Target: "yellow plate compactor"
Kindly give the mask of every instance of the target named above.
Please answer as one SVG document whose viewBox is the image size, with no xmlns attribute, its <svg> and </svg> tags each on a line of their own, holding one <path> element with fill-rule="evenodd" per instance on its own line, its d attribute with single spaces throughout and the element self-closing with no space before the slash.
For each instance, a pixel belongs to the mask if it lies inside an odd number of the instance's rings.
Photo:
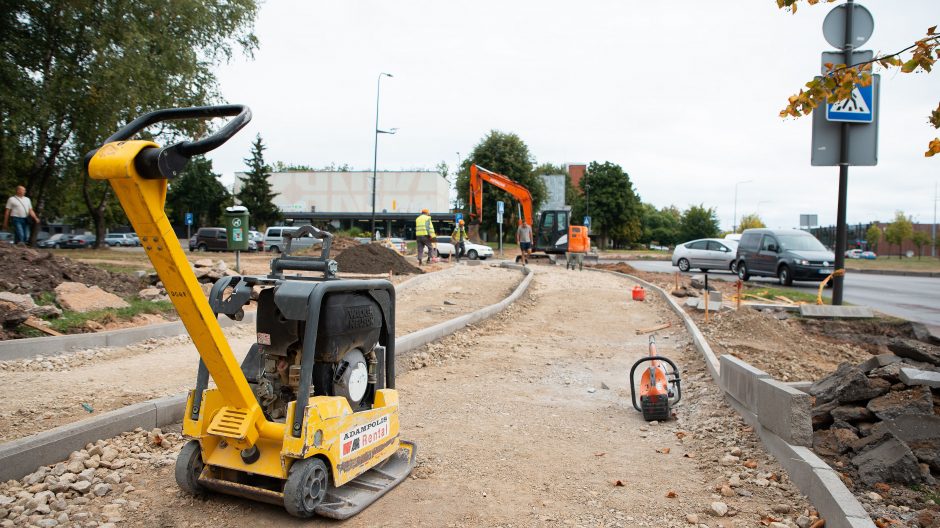
<svg viewBox="0 0 940 528">
<path fill-rule="evenodd" d="M 85 158 L 90 176 L 111 184 L 201 357 L 195 389 L 189 393 L 182 432 L 192 439 L 179 453 L 174 474 L 181 489 L 197 495 L 212 490 L 282 505 L 295 517 L 325 516 L 342 520 L 356 514 L 406 478 L 414 467 L 416 446 L 399 438 L 399 403 L 395 383 L 395 290 L 386 280 L 338 280 L 336 262 L 329 259 L 331 235 L 308 226 L 302 232 L 324 237 L 320 257 L 284 256 L 272 260 L 269 276 L 228 276 L 215 284 L 207 300 L 164 211 L 167 181 L 177 176 L 191 157 L 221 146 L 250 120 L 250 109 L 239 105 L 159 110 L 132 121 Z M 205 120 L 232 117 L 220 130 L 201 140 L 184 142 L 162 148 L 154 142 L 130 139 L 145 128 L 167 120 L 190 119 Z M 239 366 L 218 324 L 218 313 L 240 320 L 254 290 L 257 294 L 257 341 Z M 292 271 L 314 272 L 323 276 L 285 275 Z M 207 388 L 211 376 L 217 388 Z"/>
</svg>

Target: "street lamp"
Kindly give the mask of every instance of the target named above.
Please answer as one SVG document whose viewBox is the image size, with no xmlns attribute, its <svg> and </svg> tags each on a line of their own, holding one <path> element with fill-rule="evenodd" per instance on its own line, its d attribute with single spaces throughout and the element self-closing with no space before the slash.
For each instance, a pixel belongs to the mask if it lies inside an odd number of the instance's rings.
<svg viewBox="0 0 940 528">
<path fill-rule="evenodd" d="M 737 216 L 736 211 L 737 205 L 738 187 L 739 185 L 753 182 L 753 180 L 747 180 L 743 181 L 740 181 L 735 184 L 734 203 L 734 215 L 733 220 L 732 233 L 736 233 L 737 225 Z"/>
<path fill-rule="evenodd" d="M 374 149 L 373 177 L 372 182 L 372 205 L 371 228 L 371 238 L 374 242 L 376 238 L 375 228 L 376 222 L 376 192 L 377 148 L 377 139 L 379 134 L 393 134 L 397 131 L 396 127 L 389 130 L 382 130 L 378 129 L 379 111 L 380 81 L 383 76 L 394 77 L 390 74 L 384 72 L 379 74 L 377 81 L 376 114 Z"/>
</svg>

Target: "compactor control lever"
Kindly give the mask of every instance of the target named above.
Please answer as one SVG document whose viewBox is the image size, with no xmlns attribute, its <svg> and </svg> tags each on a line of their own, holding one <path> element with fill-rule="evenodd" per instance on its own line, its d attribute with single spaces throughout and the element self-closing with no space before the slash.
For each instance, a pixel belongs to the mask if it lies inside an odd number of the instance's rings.
<svg viewBox="0 0 940 528">
<path fill-rule="evenodd" d="M 184 141 L 164 148 L 152 147 L 143 149 L 134 160 L 135 169 L 143 179 L 175 179 L 192 157 L 208 152 L 222 145 L 249 122 L 251 118 L 251 111 L 246 105 L 222 105 L 215 106 L 182 108 L 158 110 L 144 115 L 129 123 L 106 140 L 104 144 L 131 139 L 134 135 L 155 124 L 171 120 L 194 119 L 206 120 L 224 117 L 234 117 L 219 130 L 202 139 L 194 141 Z M 99 151 L 95 149 L 85 156 L 85 165 L 87 170 L 91 158 Z"/>
</svg>

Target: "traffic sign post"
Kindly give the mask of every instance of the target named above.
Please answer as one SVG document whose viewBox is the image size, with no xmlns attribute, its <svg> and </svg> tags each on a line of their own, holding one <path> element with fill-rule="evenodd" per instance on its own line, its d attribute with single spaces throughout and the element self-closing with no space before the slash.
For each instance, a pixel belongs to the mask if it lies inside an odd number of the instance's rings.
<svg viewBox="0 0 940 528">
<path fill-rule="evenodd" d="M 857 85 L 847 99 L 826 106 L 824 116 L 821 108 L 814 111 L 811 166 L 839 165 L 839 181 L 835 257 L 835 271 L 844 270 L 847 235 L 846 217 L 847 201 L 848 167 L 852 165 L 875 165 L 877 161 L 877 138 L 879 77 L 875 75 L 872 82 L 867 88 Z M 871 60 L 871 51 L 855 51 L 871 37 L 874 27 L 873 17 L 867 9 L 851 0 L 847 0 L 845 4 L 836 7 L 827 14 L 823 24 L 823 35 L 828 43 L 842 51 L 823 53 L 822 63 L 843 64 L 851 67 Z M 844 275 L 834 275 L 833 280 L 832 305 L 843 304 Z M 823 74 L 828 74 L 828 69 L 824 66 Z M 853 128 L 860 133 L 853 134 Z"/>
<path fill-rule="evenodd" d="M 185 224 L 187 227 L 187 240 L 191 238 L 191 227 L 193 224 L 193 213 L 187 212 L 185 215 Z"/>
<path fill-rule="evenodd" d="M 499 250 L 500 258 L 504 257 L 503 256 L 503 233 L 502 229 L 504 209 L 504 201 L 497 201 L 497 222 L 499 226 Z"/>
</svg>

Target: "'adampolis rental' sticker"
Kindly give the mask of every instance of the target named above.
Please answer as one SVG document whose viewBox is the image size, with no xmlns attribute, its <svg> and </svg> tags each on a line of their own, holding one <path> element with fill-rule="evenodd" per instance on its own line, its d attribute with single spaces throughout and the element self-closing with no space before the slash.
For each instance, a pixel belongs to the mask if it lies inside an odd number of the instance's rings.
<svg viewBox="0 0 940 528">
<path fill-rule="evenodd" d="M 389 417 L 385 415 L 371 422 L 361 425 L 347 431 L 342 434 L 341 457 L 345 457 L 353 455 L 385 438 L 389 435 Z"/>
</svg>

